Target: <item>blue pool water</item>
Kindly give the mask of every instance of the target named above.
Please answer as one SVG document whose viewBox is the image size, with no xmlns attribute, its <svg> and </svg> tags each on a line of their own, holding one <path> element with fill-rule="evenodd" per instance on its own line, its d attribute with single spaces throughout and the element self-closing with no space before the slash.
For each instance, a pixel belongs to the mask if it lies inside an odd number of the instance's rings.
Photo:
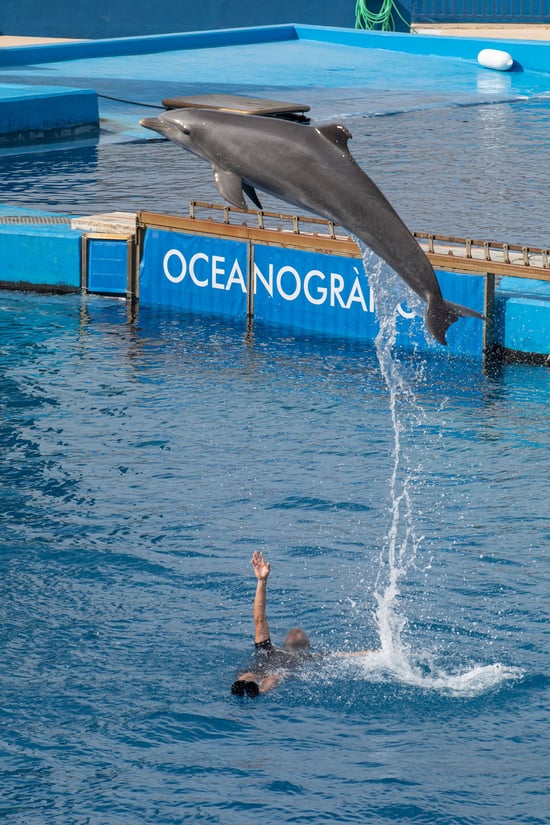
<svg viewBox="0 0 550 825">
<path fill-rule="evenodd" d="M 390 365 L 390 393 L 374 349 L 347 342 L 304 337 L 259 326 L 249 334 L 239 323 L 142 309 L 133 323 L 123 302 L 95 298 L 40 296 L 0 293 L 3 513 L 0 608 L 3 660 L 0 700 L 2 791 L 0 809 L 4 823 L 52 823 L 274 823 L 542 823 L 548 821 L 549 616 L 548 609 L 550 518 L 548 512 L 550 374 L 545 368 L 515 365 L 482 374 L 477 363 L 398 356 Z M 249 560 L 254 548 L 264 548 L 272 563 L 267 610 L 276 641 L 295 623 L 305 626 L 317 651 L 382 648 L 383 653 L 350 660 L 328 656 L 316 667 L 257 701 L 232 698 L 228 686 L 251 652 L 254 579 Z"/>
</svg>

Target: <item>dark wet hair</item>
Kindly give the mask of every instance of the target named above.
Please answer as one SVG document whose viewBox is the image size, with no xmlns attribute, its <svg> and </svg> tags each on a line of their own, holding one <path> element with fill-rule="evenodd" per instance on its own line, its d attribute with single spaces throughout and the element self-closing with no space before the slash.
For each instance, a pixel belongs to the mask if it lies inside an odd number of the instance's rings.
<svg viewBox="0 0 550 825">
<path fill-rule="evenodd" d="M 259 686 L 256 681 L 236 680 L 231 687 L 231 694 L 238 696 L 242 696 L 246 695 L 251 698 L 257 697 L 259 693 Z"/>
</svg>

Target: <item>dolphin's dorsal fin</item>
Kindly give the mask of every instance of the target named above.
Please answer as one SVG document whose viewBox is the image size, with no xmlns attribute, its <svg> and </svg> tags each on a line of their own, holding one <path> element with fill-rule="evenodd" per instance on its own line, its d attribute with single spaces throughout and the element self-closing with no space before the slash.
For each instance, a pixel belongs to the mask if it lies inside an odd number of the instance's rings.
<svg viewBox="0 0 550 825">
<path fill-rule="evenodd" d="M 347 149 L 348 140 L 352 138 L 352 135 L 346 127 L 340 124 L 329 124 L 324 126 L 318 127 L 318 130 L 322 135 L 335 144 L 339 146 Z"/>
<path fill-rule="evenodd" d="M 217 166 L 213 166 L 214 178 L 218 190 L 224 199 L 233 204 L 245 210 L 247 209 L 246 203 L 244 199 L 242 183 L 241 177 L 236 173 L 227 170 Z"/>
</svg>

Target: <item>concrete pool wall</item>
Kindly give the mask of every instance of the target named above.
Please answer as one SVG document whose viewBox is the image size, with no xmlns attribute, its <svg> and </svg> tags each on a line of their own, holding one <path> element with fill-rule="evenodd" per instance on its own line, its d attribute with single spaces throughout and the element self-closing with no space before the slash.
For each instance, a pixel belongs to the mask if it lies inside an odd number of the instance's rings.
<svg viewBox="0 0 550 825">
<path fill-rule="evenodd" d="M 0 51 L 0 67 L 118 55 L 143 54 L 173 50 L 295 40 L 310 40 L 366 49 L 386 49 L 392 51 L 476 60 L 479 51 L 488 46 L 486 38 L 474 37 L 432 36 L 428 35 L 418 36 L 412 33 L 367 31 L 296 23 L 287 23 L 278 25 L 186 32 L 152 36 L 110 38 L 99 40 L 44 44 L 5 48 Z M 533 40 L 491 40 L 492 47 L 508 50 L 522 69 L 549 73 L 549 43 Z"/>
</svg>

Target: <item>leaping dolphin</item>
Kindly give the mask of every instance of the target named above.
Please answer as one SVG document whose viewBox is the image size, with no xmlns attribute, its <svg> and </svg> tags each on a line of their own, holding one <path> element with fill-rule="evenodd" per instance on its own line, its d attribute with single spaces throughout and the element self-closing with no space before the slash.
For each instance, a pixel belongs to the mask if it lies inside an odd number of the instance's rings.
<svg viewBox="0 0 550 825">
<path fill-rule="evenodd" d="M 427 304 L 425 319 L 428 330 L 441 344 L 446 344 L 446 330 L 460 316 L 484 317 L 476 311 L 444 300 L 433 268 L 417 242 L 386 198 L 349 152 L 347 144 L 352 135 L 344 125 L 307 126 L 280 119 L 212 110 L 187 108 L 166 112 L 154 118 L 143 118 L 140 125 L 157 132 L 210 163 L 219 192 L 228 202 L 247 210 L 243 190 L 257 207 L 262 208 L 255 188 L 265 191 L 297 206 L 304 208 L 346 228 L 386 261 Z"/>
</svg>

